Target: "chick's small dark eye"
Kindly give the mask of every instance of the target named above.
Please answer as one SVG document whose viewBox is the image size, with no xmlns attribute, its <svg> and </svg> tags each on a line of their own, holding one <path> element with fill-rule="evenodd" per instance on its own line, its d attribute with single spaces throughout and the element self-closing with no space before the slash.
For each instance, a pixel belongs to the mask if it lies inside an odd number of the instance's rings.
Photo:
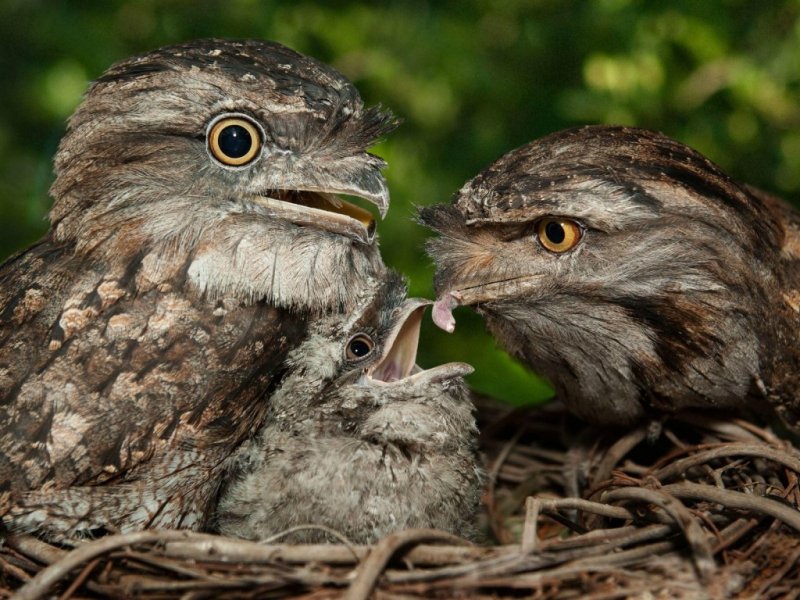
<svg viewBox="0 0 800 600">
<path fill-rule="evenodd" d="M 370 337 L 365 334 L 360 334 L 353 337 L 348 343 L 346 349 L 346 358 L 349 360 L 359 360 L 369 355 L 374 350 L 374 343 Z"/>
<path fill-rule="evenodd" d="M 220 119 L 211 128 L 208 135 L 208 141 L 209 149 L 213 157 L 225 165 L 234 166 L 243 166 L 256 158 L 261 146 L 261 137 L 257 126 L 249 120 L 241 117 L 229 117 Z"/>
</svg>

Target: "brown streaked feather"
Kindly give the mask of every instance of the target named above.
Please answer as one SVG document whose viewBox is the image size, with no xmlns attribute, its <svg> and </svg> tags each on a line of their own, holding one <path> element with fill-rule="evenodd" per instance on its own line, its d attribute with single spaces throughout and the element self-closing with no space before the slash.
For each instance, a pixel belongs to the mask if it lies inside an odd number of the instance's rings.
<svg viewBox="0 0 800 600">
<path fill-rule="evenodd" d="M 0 266 L 0 487 L 2 530 L 33 532 L 59 541 L 114 530 L 131 530 L 147 526 L 202 528 L 232 454 L 265 421 L 271 392 L 284 374 L 286 353 L 304 339 L 309 320 L 352 308 L 359 292 L 386 273 L 368 220 L 335 211 L 336 200 L 314 204 L 313 200 L 342 193 L 360 196 L 384 213 L 390 202 L 381 159 L 366 150 L 396 122 L 387 112 L 366 108 L 353 85 L 332 68 L 273 42 L 210 39 L 178 44 L 118 63 L 97 80 L 71 118 L 55 158 L 51 228 L 44 240 Z M 234 167 L 213 151 L 206 136 L 212 125 L 235 114 L 247 118 L 256 132 L 253 161 Z"/>
<path fill-rule="evenodd" d="M 760 415 L 771 405 L 793 429 L 800 423 L 800 259 L 800 213 L 780 199 L 734 180 L 701 154 L 660 133 L 628 127 L 590 126 L 556 133 L 509 152 L 463 186 L 450 206 L 422 209 L 421 220 L 441 235 L 428 244 L 437 266 L 435 284 L 440 297 L 434 312 L 440 324 L 452 328 L 452 309 L 461 297 L 486 317 L 488 327 L 502 345 L 534 369 L 549 378 L 568 407 L 578 415 L 597 423 L 628 424 L 646 416 L 690 408 L 730 409 Z M 557 255 L 536 241 L 535 224 L 545 217 L 569 218 L 580 225 L 583 237 L 572 250 Z"/>
<path fill-rule="evenodd" d="M 164 464 L 157 477 L 141 467 L 149 462 L 148 470 L 179 448 L 193 448 L 199 457 L 220 453 L 215 447 L 223 442 L 234 448 L 263 420 L 267 407 L 266 398 L 291 342 L 303 338 L 304 320 L 262 303 L 246 304 L 231 297 L 212 302 L 187 289 L 183 281 L 169 281 L 141 293 L 134 284 L 143 266 L 117 271 L 96 267 L 75 278 L 76 257 L 56 251 L 45 243 L 3 265 L 2 276 L 8 282 L 10 272 L 31 271 L 26 267 L 37 262 L 36 277 L 25 276 L 2 288 L 0 299 L 0 368 L 4 374 L 0 412 L 0 480 L 14 496 L 46 486 L 51 490 L 77 486 L 124 485 L 134 480 L 141 486 L 156 485 L 157 479 L 178 475 L 177 468 Z M 45 290 L 44 297 L 30 291 Z"/>
</svg>

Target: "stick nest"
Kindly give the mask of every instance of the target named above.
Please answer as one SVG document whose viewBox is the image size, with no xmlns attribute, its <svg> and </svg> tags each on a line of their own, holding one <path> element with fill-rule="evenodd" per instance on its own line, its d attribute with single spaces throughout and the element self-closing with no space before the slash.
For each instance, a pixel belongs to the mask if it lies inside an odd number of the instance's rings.
<svg viewBox="0 0 800 600">
<path fill-rule="evenodd" d="M 542 409 L 504 409 L 482 401 L 479 408 L 483 448 L 490 477 L 485 495 L 487 543 L 479 547 L 434 530 L 408 530 L 391 535 L 372 547 L 347 544 L 294 545 L 252 542 L 190 532 L 150 531 L 106 537 L 69 550 L 29 537 L 10 537 L 0 551 L 0 598 L 100 598 L 345 598 L 349 599 L 470 598 L 800 598 L 800 451 L 771 431 L 743 421 L 700 414 L 679 415 L 660 424 L 624 431 L 593 428 L 574 420 L 558 403 Z"/>
</svg>

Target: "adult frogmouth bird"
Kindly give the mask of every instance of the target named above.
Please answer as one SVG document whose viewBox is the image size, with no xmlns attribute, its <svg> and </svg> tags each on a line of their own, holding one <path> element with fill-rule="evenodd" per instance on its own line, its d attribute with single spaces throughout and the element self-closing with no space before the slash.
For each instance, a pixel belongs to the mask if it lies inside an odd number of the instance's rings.
<svg viewBox="0 0 800 600">
<path fill-rule="evenodd" d="M 474 538 L 482 480 L 476 449 L 477 434 L 470 397 L 461 376 L 472 371 L 466 364 L 453 363 L 425 370 L 415 366 L 420 324 L 429 301 L 405 298 L 405 287 L 399 277 L 392 275 L 365 295 L 346 320 L 335 314 L 314 322 L 305 341 L 289 353 L 287 374 L 269 401 L 269 415 L 261 431 L 241 448 L 230 483 L 223 490 L 217 516 L 221 533 L 258 540 L 306 524 L 335 529 L 356 543 L 371 543 L 393 531 L 411 527 L 433 527 Z M 288 539 L 295 542 L 333 541 L 324 529 L 311 527 L 294 531 Z"/>
<path fill-rule="evenodd" d="M 42 240 L 0 266 L 0 515 L 7 530 L 36 531 L 53 538 L 144 527 L 202 528 L 228 457 L 265 418 L 266 398 L 279 378 L 286 353 L 302 340 L 312 316 L 354 307 L 354 290 L 367 287 L 385 271 L 374 241 L 374 221 L 369 210 L 347 203 L 338 193 L 361 197 L 385 213 L 389 200 L 380 160 L 365 149 L 395 125 L 390 115 L 365 107 L 353 86 L 334 69 L 273 42 L 205 40 L 169 47 L 116 64 L 95 81 L 72 118 L 56 155 L 50 230 Z"/>
<path fill-rule="evenodd" d="M 592 126 L 553 134 L 506 154 L 460 189 L 452 204 L 423 209 L 421 220 L 440 234 L 428 248 L 437 265 L 435 321 L 446 330 L 455 327 L 451 311 L 457 305 L 474 305 L 499 343 L 553 383 L 557 392 L 574 413 L 596 423 L 628 424 L 642 417 L 692 407 L 761 411 L 770 404 L 790 427 L 797 429 L 800 412 L 800 221 L 797 211 L 778 199 L 734 180 L 697 152 L 656 132 L 622 127 Z"/>
</svg>

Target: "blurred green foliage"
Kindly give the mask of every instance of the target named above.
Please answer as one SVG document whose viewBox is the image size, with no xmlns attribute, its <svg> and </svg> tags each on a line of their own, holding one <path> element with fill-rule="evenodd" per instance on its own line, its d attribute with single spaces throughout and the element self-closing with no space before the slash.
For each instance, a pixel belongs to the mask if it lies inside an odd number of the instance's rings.
<svg viewBox="0 0 800 600">
<path fill-rule="evenodd" d="M 414 206 L 447 201 L 456 189 L 502 153 L 556 129 L 587 123 L 626 123 L 658 129 L 704 152 L 736 177 L 794 199 L 800 192 L 800 17 L 799 0 L 721 0 L 654 2 L 627 0 L 493 0 L 399 1 L 382 3 L 233 0 L 223 1 L 0 0 L 0 255 L 5 256 L 38 238 L 45 231 L 52 158 L 67 119 L 89 81 L 118 59 L 170 43 L 204 36 L 273 39 L 332 64 L 355 82 L 368 104 L 381 103 L 404 118 L 404 125 L 374 150 L 388 160 L 393 207 L 380 229 L 385 261 L 410 276 L 412 294 L 431 297 L 432 268 L 422 249 L 426 232 L 413 222 Z M 449 337 L 426 322 L 420 362 L 429 365 L 448 360 L 464 360 L 478 367 L 471 383 L 479 389 L 516 402 L 540 400 L 550 394 L 546 385 L 494 348 L 478 317 L 460 308 L 456 333 Z"/>
</svg>

